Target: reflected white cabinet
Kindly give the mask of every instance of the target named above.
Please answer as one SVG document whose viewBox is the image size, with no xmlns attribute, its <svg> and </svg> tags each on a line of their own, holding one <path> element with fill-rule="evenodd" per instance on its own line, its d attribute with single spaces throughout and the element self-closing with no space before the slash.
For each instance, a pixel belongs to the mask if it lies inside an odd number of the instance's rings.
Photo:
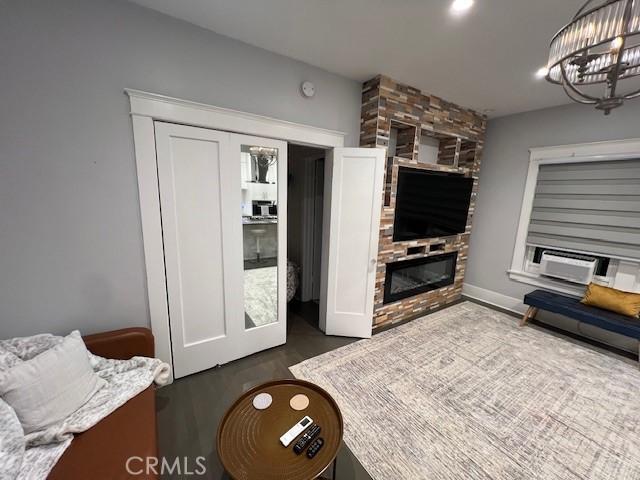
<svg viewBox="0 0 640 480">
<path fill-rule="evenodd" d="M 251 180 L 251 161 L 250 154 L 246 152 L 241 152 L 241 188 L 245 191 L 248 187 L 249 183 Z"/>
<path fill-rule="evenodd" d="M 273 163 L 269 168 L 267 172 L 267 182 L 270 184 L 276 184 L 277 182 L 277 163 Z"/>
<path fill-rule="evenodd" d="M 247 203 L 250 204 L 252 200 L 268 201 L 277 201 L 277 184 L 249 183 L 247 185 Z"/>
</svg>

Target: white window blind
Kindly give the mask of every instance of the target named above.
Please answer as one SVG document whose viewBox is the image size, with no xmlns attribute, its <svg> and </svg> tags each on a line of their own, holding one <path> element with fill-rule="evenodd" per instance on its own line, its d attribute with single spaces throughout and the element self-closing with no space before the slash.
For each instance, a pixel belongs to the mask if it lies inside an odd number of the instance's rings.
<svg viewBox="0 0 640 480">
<path fill-rule="evenodd" d="M 628 160 L 540 165 L 527 238 L 527 245 L 550 247 L 596 254 L 615 258 L 640 259 L 640 159 Z"/>
</svg>

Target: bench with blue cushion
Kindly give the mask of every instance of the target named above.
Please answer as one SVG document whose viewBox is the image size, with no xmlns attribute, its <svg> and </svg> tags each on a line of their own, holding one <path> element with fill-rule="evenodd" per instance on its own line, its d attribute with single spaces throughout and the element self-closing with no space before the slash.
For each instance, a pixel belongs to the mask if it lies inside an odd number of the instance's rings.
<svg viewBox="0 0 640 480">
<path fill-rule="evenodd" d="M 529 306 L 520 324 L 524 326 L 529 320 L 534 319 L 539 309 L 566 316 L 597 327 L 633 338 L 640 339 L 640 320 L 629 317 L 609 311 L 582 304 L 579 299 L 555 293 L 540 290 L 536 290 L 524 296 L 524 303 Z"/>
</svg>

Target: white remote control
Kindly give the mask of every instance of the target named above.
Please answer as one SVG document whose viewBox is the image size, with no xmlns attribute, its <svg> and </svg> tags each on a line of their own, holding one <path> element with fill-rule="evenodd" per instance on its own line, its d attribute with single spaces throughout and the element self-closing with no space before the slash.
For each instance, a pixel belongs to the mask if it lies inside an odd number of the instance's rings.
<svg viewBox="0 0 640 480">
<path fill-rule="evenodd" d="M 280 442 L 287 448 L 291 443 L 296 438 L 309 426 L 312 424 L 312 420 L 309 416 L 305 416 L 303 419 L 296 424 L 280 438 Z"/>
</svg>

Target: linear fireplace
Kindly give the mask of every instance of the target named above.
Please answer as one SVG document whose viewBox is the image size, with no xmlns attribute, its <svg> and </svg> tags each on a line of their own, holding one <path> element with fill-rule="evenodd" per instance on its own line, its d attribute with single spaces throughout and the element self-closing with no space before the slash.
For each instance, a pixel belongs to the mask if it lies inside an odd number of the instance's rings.
<svg viewBox="0 0 640 480">
<path fill-rule="evenodd" d="M 384 303 L 390 303 L 425 292 L 445 287 L 454 283 L 457 252 L 386 264 L 386 273 L 384 295 Z"/>
</svg>

